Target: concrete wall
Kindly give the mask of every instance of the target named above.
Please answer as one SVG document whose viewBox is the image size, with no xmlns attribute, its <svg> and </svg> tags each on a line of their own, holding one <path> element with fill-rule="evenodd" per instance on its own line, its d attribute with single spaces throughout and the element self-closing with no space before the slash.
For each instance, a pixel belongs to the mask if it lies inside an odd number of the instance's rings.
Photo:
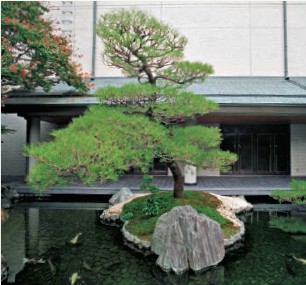
<svg viewBox="0 0 306 285">
<path fill-rule="evenodd" d="M 291 176 L 306 176 L 306 124 L 293 124 L 290 126 L 291 138 L 290 136 L 291 150 Z"/>
<path fill-rule="evenodd" d="M 1 175 L 2 181 L 9 181 L 13 179 L 18 178 L 23 179 L 23 177 L 26 173 L 26 159 L 23 153 L 23 149 L 26 142 L 26 121 L 25 119 L 14 114 L 1 114 L 1 124 L 7 126 L 8 128 L 16 130 L 16 132 L 9 134 L 3 135 L 1 139 L 2 139 L 3 143 L 1 145 Z M 51 138 L 49 133 L 53 129 L 57 128 L 57 125 L 52 124 L 45 122 L 41 122 L 41 136 L 40 134 L 41 141 L 47 141 Z"/>
<path fill-rule="evenodd" d="M 188 38 L 188 42 L 185 52 L 186 60 L 208 62 L 214 66 L 216 76 L 284 76 L 284 70 L 283 5 L 281 1 L 137 1 L 97 1 L 97 20 L 103 14 L 122 8 L 126 9 L 135 8 L 145 10 L 160 20 L 170 25 Z M 66 1 L 56 2 L 51 2 L 53 18 L 60 20 L 60 26 L 65 33 L 71 32 L 74 45 L 85 56 L 80 61 L 86 71 L 91 72 L 93 1 Z M 306 58 L 303 53 L 306 45 L 306 23 L 304 19 L 306 12 L 306 1 L 288 1 L 288 66 L 290 76 L 301 76 L 305 75 Z M 103 47 L 101 40 L 97 36 L 96 65 L 96 76 L 122 76 L 120 70 L 105 66 L 101 60 L 101 54 Z"/>
</svg>

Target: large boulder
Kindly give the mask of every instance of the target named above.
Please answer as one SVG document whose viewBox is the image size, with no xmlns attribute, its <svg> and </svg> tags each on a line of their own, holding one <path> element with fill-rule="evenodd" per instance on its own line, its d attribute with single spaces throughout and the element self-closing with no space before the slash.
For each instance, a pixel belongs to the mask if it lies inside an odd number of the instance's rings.
<svg viewBox="0 0 306 285">
<path fill-rule="evenodd" d="M 222 231 L 219 224 L 206 216 L 198 213 L 190 206 L 180 206 L 174 208 L 169 212 L 162 215 L 157 222 L 152 239 L 151 250 L 158 255 L 157 264 L 165 271 L 169 271 L 173 270 L 177 275 L 191 269 L 197 272 L 209 267 L 214 266 L 221 262 L 225 255 L 224 243 Z"/>
<path fill-rule="evenodd" d="M 109 201 L 110 204 L 113 205 L 124 202 L 125 201 L 133 196 L 133 194 L 129 188 L 125 187 L 122 188 L 122 189 L 112 196 L 110 200 Z"/>
</svg>

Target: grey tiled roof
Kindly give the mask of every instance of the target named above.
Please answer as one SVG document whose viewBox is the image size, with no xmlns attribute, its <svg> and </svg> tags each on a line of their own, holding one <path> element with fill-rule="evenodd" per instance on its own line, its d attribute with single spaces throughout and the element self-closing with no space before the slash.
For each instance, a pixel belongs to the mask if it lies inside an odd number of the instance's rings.
<svg viewBox="0 0 306 285">
<path fill-rule="evenodd" d="M 215 78 L 211 77 L 206 80 L 203 84 L 193 84 L 190 88 L 194 93 L 198 94 L 215 95 L 215 94 L 222 95 L 250 95 L 254 96 L 273 95 L 289 95 L 287 96 L 296 95 L 306 95 L 306 89 L 303 89 L 282 78 L 256 77 L 231 77 Z"/>
<path fill-rule="evenodd" d="M 306 77 L 302 77 L 292 78 L 288 81 L 280 77 L 209 77 L 204 83 L 190 85 L 188 89 L 198 95 L 204 95 L 220 104 L 235 104 L 258 105 L 262 104 L 283 105 L 306 105 Z M 45 93 L 43 90 L 39 88 L 34 91 L 27 91 L 17 90 L 10 93 L 11 97 L 27 97 L 47 95 L 51 99 L 49 96 L 55 96 L 66 97 L 80 95 L 74 88 L 63 83 L 53 87 L 49 93 Z M 88 95 L 93 95 L 96 89 L 108 85 L 117 86 L 121 86 L 127 83 L 137 82 L 136 78 L 113 77 L 95 78 L 95 89 L 90 91 Z M 88 100 L 90 96 L 84 96 L 84 102 Z"/>
<path fill-rule="evenodd" d="M 305 88 L 306 84 L 306 77 L 295 77 L 297 78 L 292 78 L 292 80 L 293 80 L 299 84 L 303 85 Z"/>
<path fill-rule="evenodd" d="M 293 105 L 306 104 L 306 87 L 299 85 L 305 83 L 306 83 L 306 78 L 299 78 L 300 83 L 292 79 L 293 80 L 288 81 L 281 78 L 258 77 L 253 78 L 247 77 L 237 77 L 227 78 L 208 78 L 204 84 L 193 84 L 189 89 L 197 94 L 204 94 L 209 98 L 220 104 L 253 104 L 258 105 L 262 104 L 283 105 Z"/>
</svg>

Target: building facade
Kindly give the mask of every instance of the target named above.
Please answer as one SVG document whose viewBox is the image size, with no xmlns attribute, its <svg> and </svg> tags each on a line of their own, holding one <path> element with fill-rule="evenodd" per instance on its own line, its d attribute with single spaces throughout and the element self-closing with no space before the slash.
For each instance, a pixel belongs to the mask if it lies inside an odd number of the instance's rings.
<svg viewBox="0 0 306 285">
<path fill-rule="evenodd" d="M 188 38 L 185 54 L 186 59 L 192 61 L 207 62 L 213 65 L 215 72 L 214 76 L 284 76 L 285 52 L 287 57 L 287 67 L 290 77 L 305 76 L 306 61 L 304 54 L 306 24 L 304 18 L 306 10 L 306 1 L 173 1 L 116 1 L 50 1 L 51 11 L 51 18 L 59 22 L 59 26 L 66 35 L 70 35 L 74 46 L 84 56 L 80 61 L 86 71 L 94 73 L 96 77 L 110 77 L 123 76 L 119 70 L 103 65 L 100 54 L 104 48 L 100 38 L 94 34 L 95 24 L 103 14 L 119 9 L 142 9 L 163 22 L 171 26 Z M 285 35 L 287 39 L 287 50 L 285 51 Z M 286 25 L 287 32 L 284 36 L 284 25 Z M 287 13 L 284 17 L 284 7 Z"/>
<path fill-rule="evenodd" d="M 229 172 L 225 174 L 216 169 L 197 170 L 199 176 L 212 175 L 277 175 L 306 176 L 306 59 L 303 48 L 306 44 L 306 23 L 304 19 L 306 12 L 306 1 L 289 1 L 288 3 L 280 1 L 176 1 L 100 1 L 96 2 L 80 1 L 51 2 L 51 17 L 58 22 L 63 32 L 71 37 L 75 49 L 85 56 L 79 60 L 85 71 L 93 74 L 96 88 L 109 84 L 121 85 L 129 80 L 124 78 L 119 70 L 106 66 L 101 60 L 102 42 L 94 33 L 96 22 L 102 14 L 113 10 L 134 8 L 146 10 L 160 20 L 171 25 L 188 38 L 185 56 L 187 60 L 207 62 L 214 66 L 215 73 L 203 85 L 196 84 L 189 87 L 199 96 L 205 95 L 219 103 L 220 109 L 197 120 L 199 124 L 220 126 L 224 138 L 220 148 L 231 150 L 239 155 L 239 159 Z M 2 111 L 2 123 L 13 129 L 18 129 L 16 133 L 3 136 L 2 153 L 2 179 L 7 180 L 24 177 L 31 163 L 22 156 L 23 144 L 48 140 L 50 129 L 61 127 L 68 123 L 72 117 L 79 116 L 89 104 L 97 104 L 96 98 L 92 96 L 93 91 L 85 97 L 80 97 L 72 88 L 65 86 L 55 86 L 48 95 L 39 90 L 32 92 L 17 91 L 12 93 Z M 157 161 L 153 165 L 153 173 L 167 175 L 167 169 Z"/>
</svg>

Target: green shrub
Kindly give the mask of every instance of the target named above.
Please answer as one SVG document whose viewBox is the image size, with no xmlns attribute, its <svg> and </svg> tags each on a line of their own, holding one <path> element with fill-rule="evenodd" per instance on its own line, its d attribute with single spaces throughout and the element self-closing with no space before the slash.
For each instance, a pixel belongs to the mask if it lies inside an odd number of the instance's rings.
<svg viewBox="0 0 306 285">
<path fill-rule="evenodd" d="M 289 185 L 292 189 L 287 191 L 277 189 L 272 191 L 270 195 L 272 197 L 282 203 L 283 202 L 290 202 L 296 204 L 306 204 L 306 181 L 298 180 L 292 180 Z"/>
<path fill-rule="evenodd" d="M 159 203 L 153 193 L 151 196 L 150 196 L 144 201 L 143 206 L 142 212 L 143 212 L 145 216 L 157 216 L 159 212 Z"/>
<path fill-rule="evenodd" d="M 155 194 L 159 192 L 159 188 L 151 182 L 153 182 L 153 176 L 148 175 L 144 175 L 143 178 L 143 182 L 140 186 L 140 190 L 148 191 L 152 193 L 153 194 Z"/>
<path fill-rule="evenodd" d="M 157 216 L 159 212 L 159 202 L 157 199 L 155 194 L 159 193 L 159 188 L 152 183 L 154 177 L 147 175 L 146 174 L 143 178 L 143 182 L 140 186 L 140 190 L 145 190 L 151 192 L 151 196 L 144 200 L 142 212 L 143 212 L 145 216 Z"/>
<path fill-rule="evenodd" d="M 123 223 L 132 218 L 133 217 L 133 213 L 129 212 L 127 213 L 126 213 L 123 215 L 121 215 L 120 219 Z"/>
</svg>

